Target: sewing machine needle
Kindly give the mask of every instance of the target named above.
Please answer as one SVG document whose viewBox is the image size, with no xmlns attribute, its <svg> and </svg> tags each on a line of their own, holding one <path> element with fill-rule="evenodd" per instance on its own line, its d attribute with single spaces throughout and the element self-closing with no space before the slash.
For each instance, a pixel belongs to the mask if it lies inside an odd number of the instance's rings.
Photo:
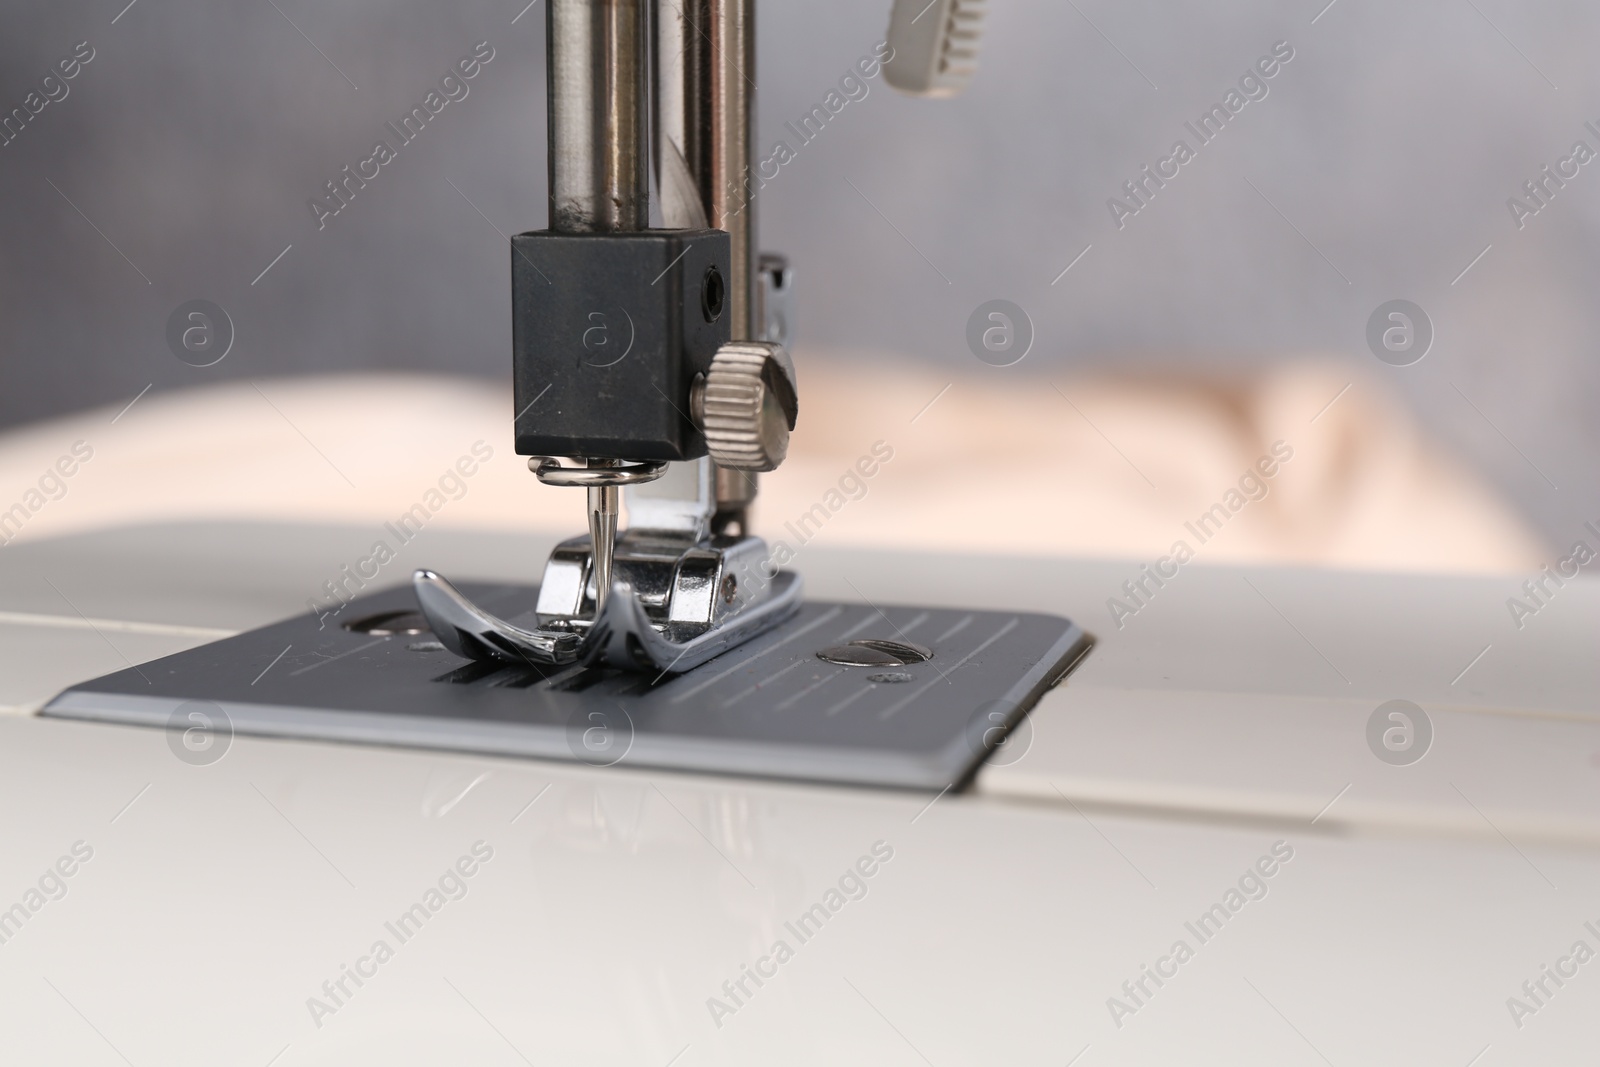
<svg viewBox="0 0 1600 1067">
<path fill-rule="evenodd" d="M 588 488 L 589 525 L 593 549 L 593 572 L 595 584 L 595 616 L 597 620 L 603 610 L 611 590 L 613 565 L 620 499 L 620 489 L 614 485 Z"/>
</svg>

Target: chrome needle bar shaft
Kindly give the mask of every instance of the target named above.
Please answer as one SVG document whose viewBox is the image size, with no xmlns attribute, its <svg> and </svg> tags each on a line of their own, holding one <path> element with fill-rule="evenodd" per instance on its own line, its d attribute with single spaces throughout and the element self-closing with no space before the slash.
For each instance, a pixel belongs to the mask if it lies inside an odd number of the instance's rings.
<svg viewBox="0 0 1600 1067">
<path fill-rule="evenodd" d="M 612 584 L 612 573 L 620 504 L 620 489 L 615 484 L 588 487 L 588 516 L 592 545 L 592 570 L 595 586 L 595 618 L 599 618 L 605 606 Z M 588 468 L 613 468 L 621 465 L 617 460 L 589 459 Z"/>
</svg>

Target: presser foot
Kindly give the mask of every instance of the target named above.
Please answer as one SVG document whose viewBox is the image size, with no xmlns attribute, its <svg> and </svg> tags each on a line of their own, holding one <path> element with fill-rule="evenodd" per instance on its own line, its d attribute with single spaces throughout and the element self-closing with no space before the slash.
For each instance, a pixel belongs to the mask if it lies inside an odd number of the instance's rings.
<svg viewBox="0 0 1600 1067">
<path fill-rule="evenodd" d="M 435 636 L 447 649 L 465 658 L 561 666 L 577 664 L 669 673 L 683 673 L 784 622 L 801 608 L 802 582 L 797 574 L 781 571 L 767 578 L 765 543 L 754 537 L 713 537 L 691 543 L 671 531 L 629 531 L 617 541 L 608 596 L 597 598 L 591 539 L 578 537 L 558 546 L 548 562 L 531 626 L 506 621 L 473 603 L 445 578 L 425 568 L 414 573 L 413 586 L 418 605 Z"/>
</svg>

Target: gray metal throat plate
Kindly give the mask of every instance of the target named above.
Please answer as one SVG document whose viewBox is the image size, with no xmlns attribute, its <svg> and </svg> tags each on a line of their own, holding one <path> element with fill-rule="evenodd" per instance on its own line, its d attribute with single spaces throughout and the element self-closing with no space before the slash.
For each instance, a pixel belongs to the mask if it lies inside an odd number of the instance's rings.
<svg viewBox="0 0 1600 1067">
<path fill-rule="evenodd" d="M 929 789 L 962 784 L 1048 688 L 1065 678 L 1093 641 L 1067 619 L 1039 614 L 806 603 L 794 619 L 690 671 L 658 677 L 603 668 L 527 666 L 465 660 L 443 650 L 428 633 L 374 637 L 305 614 L 71 687 L 44 708 L 45 716 L 156 726 L 180 732 L 199 721 L 240 734 L 415 747 L 579 761 L 594 766 L 616 765 Z M 825 648 L 864 638 L 908 640 L 933 649 L 929 661 L 891 668 L 838 666 L 816 657 Z M 531 620 L 537 587 L 462 583 L 468 597 L 513 622 Z M 353 600 L 339 616 L 346 621 L 416 608 L 409 586 Z"/>
</svg>

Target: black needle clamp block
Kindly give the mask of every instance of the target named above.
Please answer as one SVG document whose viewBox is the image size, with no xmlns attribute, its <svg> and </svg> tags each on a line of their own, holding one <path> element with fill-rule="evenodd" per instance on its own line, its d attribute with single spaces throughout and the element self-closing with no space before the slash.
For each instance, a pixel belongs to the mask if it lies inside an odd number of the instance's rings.
<svg viewBox="0 0 1600 1067">
<path fill-rule="evenodd" d="M 728 294 L 731 250 L 728 233 L 716 230 L 650 230 L 626 233 L 578 234 L 536 230 L 512 238 L 513 326 L 516 452 L 522 455 L 680 461 L 707 455 L 705 437 L 690 415 L 690 396 L 696 376 L 706 373 L 718 348 L 729 340 Z"/>
</svg>

